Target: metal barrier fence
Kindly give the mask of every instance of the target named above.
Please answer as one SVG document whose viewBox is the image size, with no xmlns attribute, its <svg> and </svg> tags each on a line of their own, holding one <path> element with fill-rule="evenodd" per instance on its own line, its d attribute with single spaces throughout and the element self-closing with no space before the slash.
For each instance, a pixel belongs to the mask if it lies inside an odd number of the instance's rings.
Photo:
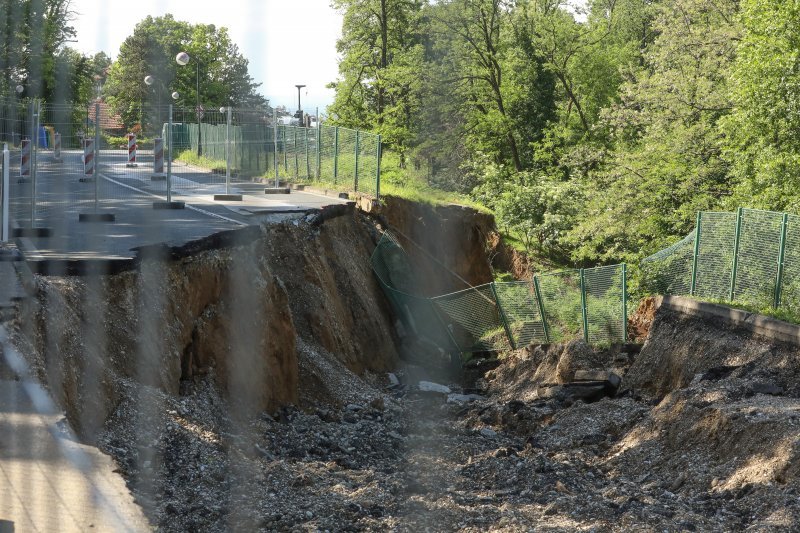
<svg viewBox="0 0 800 533">
<path fill-rule="evenodd" d="M 531 281 L 495 282 L 431 298 L 420 296 L 413 278 L 413 269 L 402 246 L 388 231 L 379 242 L 371 258 L 372 267 L 393 308 L 405 327 L 415 334 L 446 350 L 454 349 L 462 353 L 517 349 L 533 343 L 559 342 L 582 336 L 586 342 L 596 345 L 627 341 L 627 273 L 625 264 L 534 275 Z"/>
<path fill-rule="evenodd" d="M 317 184 L 337 190 L 367 194 L 377 198 L 380 194 L 380 171 L 381 143 L 380 136 L 366 132 L 321 124 L 316 128 L 310 128 L 279 124 L 247 111 L 233 110 L 228 124 L 225 112 L 206 112 L 198 140 L 198 123 L 177 121 L 173 125 L 174 150 L 179 154 L 187 150 L 205 156 L 204 164 L 218 170 L 226 167 L 226 146 L 230 146 L 231 154 L 230 170 L 234 180 L 264 177 L 288 182 Z"/>
<path fill-rule="evenodd" d="M 349 129 L 320 125 L 317 129 L 278 124 L 277 117 L 246 109 L 225 108 L 200 114 L 170 105 L 142 105 L 140 121 L 132 135 L 105 104 L 96 101 L 86 105 L 52 104 L 13 100 L 0 100 L 0 142 L 8 143 L 11 151 L 10 212 L 18 227 L 45 228 L 60 216 L 110 215 L 119 204 L 150 204 L 154 197 L 171 201 L 173 194 L 228 195 L 236 184 L 263 180 L 318 184 L 339 191 L 351 191 L 379 197 L 380 192 L 380 136 Z"/>
<path fill-rule="evenodd" d="M 664 294 L 690 295 L 710 299 L 744 303 L 763 308 L 782 308 L 794 311 L 800 310 L 800 217 L 784 213 L 741 208 L 734 212 L 698 212 L 695 231 L 674 245 L 643 260 L 642 265 L 644 288 L 649 291 Z"/>
</svg>

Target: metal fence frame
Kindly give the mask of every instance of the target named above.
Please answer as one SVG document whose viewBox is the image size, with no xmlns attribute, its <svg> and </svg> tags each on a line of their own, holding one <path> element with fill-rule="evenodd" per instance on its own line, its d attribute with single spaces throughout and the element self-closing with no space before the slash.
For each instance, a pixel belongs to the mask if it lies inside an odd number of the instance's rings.
<svg viewBox="0 0 800 533">
<path fill-rule="evenodd" d="M 371 257 L 373 271 L 398 316 L 407 328 L 419 335 L 419 316 L 415 316 L 423 304 L 425 316 L 432 308 L 435 315 L 422 321 L 425 329 L 443 330 L 448 340 L 438 342 L 443 349 L 455 349 L 462 353 L 489 352 L 521 348 L 530 344 L 542 344 L 569 340 L 581 336 L 587 343 L 597 345 L 627 342 L 627 266 L 623 264 L 538 274 L 529 281 L 493 282 L 434 297 L 419 296 L 412 274 L 413 269 L 401 244 L 390 232 L 385 232 Z M 442 334 L 427 332 L 425 336 L 442 338 Z"/>
<path fill-rule="evenodd" d="M 642 260 L 644 286 L 647 290 L 664 294 L 681 294 L 709 299 L 749 304 L 761 307 L 800 309 L 800 255 L 800 216 L 779 212 L 742 208 L 738 208 L 736 212 L 720 212 L 706 211 L 698 212 L 694 231 L 681 241 Z"/>
<path fill-rule="evenodd" d="M 311 128 L 279 124 L 277 116 L 268 117 L 256 110 L 227 107 L 216 111 L 207 111 L 198 118 L 195 112 L 174 105 L 142 106 L 139 136 L 128 143 L 118 140 L 126 136 L 107 105 L 94 101 L 85 104 L 49 103 L 38 100 L 0 99 L 0 142 L 9 143 L 11 172 L 10 211 L 17 227 L 43 230 L 60 216 L 78 214 L 86 220 L 102 217 L 113 219 L 113 206 L 131 199 L 143 204 L 154 196 L 175 204 L 173 196 L 191 190 L 193 194 L 219 195 L 222 201 L 230 200 L 232 184 L 268 180 L 309 184 L 336 191 L 380 197 L 381 153 L 381 135 L 324 124 Z M 201 153 L 212 162 L 188 163 L 177 159 L 184 150 Z M 85 161 L 92 161 L 93 170 L 88 172 Z M 132 149 L 133 160 L 127 161 Z M 22 175 L 23 166 L 29 171 Z"/>
</svg>

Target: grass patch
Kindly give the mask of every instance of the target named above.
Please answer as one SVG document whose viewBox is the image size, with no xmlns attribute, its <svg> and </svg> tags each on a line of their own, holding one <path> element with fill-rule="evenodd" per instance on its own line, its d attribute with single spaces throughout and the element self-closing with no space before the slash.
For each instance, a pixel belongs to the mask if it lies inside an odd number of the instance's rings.
<svg viewBox="0 0 800 533">
<path fill-rule="evenodd" d="M 226 161 L 214 159 L 204 156 L 199 156 L 192 150 L 185 150 L 178 155 L 175 159 L 186 164 L 214 171 L 226 172 Z"/>
<path fill-rule="evenodd" d="M 699 298 L 688 296 L 690 298 L 699 301 L 721 305 L 762 315 L 795 324 L 800 324 L 800 314 L 797 310 L 782 308 L 776 309 L 770 306 L 763 306 L 736 301 L 731 302 L 726 300 L 718 299 L 711 299 Z"/>
<path fill-rule="evenodd" d="M 472 200 L 468 195 L 452 191 L 443 190 L 430 184 L 427 170 L 421 167 L 415 167 L 413 163 L 407 162 L 406 167 L 401 167 L 399 154 L 387 150 L 382 153 L 381 166 L 381 195 L 394 196 L 421 203 L 435 206 L 451 204 L 456 204 L 472 208 L 482 213 L 493 214 L 487 207 Z"/>
<path fill-rule="evenodd" d="M 410 183 L 398 184 L 381 180 L 381 195 L 386 196 L 395 196 L 420 203 L 436 206 L 451 204 L 456 204 L 472 208 L 480 212 L 488 214 L 492 214 L 491 210 L 469 198 L 468 196 L 453 192 L 445 191 L 434 188 L 424 183 Z"/>
</svg>

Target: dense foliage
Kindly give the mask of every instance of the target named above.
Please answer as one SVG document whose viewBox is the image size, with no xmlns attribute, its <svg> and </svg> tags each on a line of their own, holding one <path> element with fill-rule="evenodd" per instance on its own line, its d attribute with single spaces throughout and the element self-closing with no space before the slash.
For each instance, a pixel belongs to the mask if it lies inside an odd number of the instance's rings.
<svg viewBox="0 0 800 533">
<path fill-rule="evenodd" d="M 265 106 L 267 101 L 256 92 L 258 84 L 254 83 L 248 72 L 248 60 L 241 55 L 236 44 L 232 42 L 227 29 L 205 24 L 193 24 L 176 20 L 170 14 L 160 17 L 147 17 L 137 24 L 132 34 L 122 43 L 118 57 L 110 69 L 105 91 L 109 101 L 128 127 L 145 119 L 144 107 L 173 104 L 170 94 L 177 92 L 180 96 L 178 104 L 194 109 L 197 98 L 197 67 L 201 78 L 201 104 L 210 109 L 217 109 L 221 106 L 234 105 L 244 107 Z M 191 63 L 180 67 L 174 59 L 179 52 L 188 52 Z M 144 84 L 146 75 L 155 78 L 151 87 Z"/>
<path fill-rule="evenodd" d="M 336 0 L 333 4 L 345 14 L 334 117 L 339 124 L 373 128 L 386 136 L 389 149 L 401 151 L 410 162 L 408 174 L 424 175 L 430 185 L 467 193 L 496 212 L 500 226 L 533 252 L 566 265 L 637 260 L 690 231 L 697 209 L 728 209 L 740 205 L 800 212 L 800 37 L 800 3 L 757 0 L 590 0 L 578 8 L 563 0 Z"/>
<path fill-rule="evenodd" d="M 102 53 L 91 57 L 81 54 L 67 46 L 77 35 L 71 24 L 72 14 L 69 0 L 0 0 L 0 97 L 19 96 L 23 98 L 42 98 L 52 102 L 86 101 L 91 97 L 96 80 L 104 75 L 103 71 L 110 63 L 109 57 Z M 23 89 L 20 96 L 14 89 L 20 85 Z"/>
</svg>

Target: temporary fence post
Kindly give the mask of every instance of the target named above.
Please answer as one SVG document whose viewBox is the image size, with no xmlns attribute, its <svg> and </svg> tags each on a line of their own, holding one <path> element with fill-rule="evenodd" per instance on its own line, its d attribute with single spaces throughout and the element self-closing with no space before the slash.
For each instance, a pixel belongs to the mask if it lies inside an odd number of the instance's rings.
<svg viewBox="0 0 800 533">
<path fill-rule="evenodd" d="M 335 125 L 334 144 L 334 174 L 333 176 L 335 184 L 337 182 L 338 174 L 338 170 L 339 140 L 339 127 Z"/>
<path fill-rule="evenodd" d="M 621 271 L 622 283 L 622 315 L 623 337 L 623 342 L 626 343 L 628 342 L 628 336 L 627 301 L 628 296 L 627 289 L 627 267 L 626 263 L 621 264 L 622 273 Z"/>
<path fill-rule="evenodd" d="M 320 157 L 321 153 L 321 118 L 319 112 L 319 106 L 316 109 L 316 150 L 316 179 L 320 179 L 321 167 L 321 161 Z"/>
<path fill-rule="evenodd" d="M 517 349 L 515 340 L 499 298 L 496 289 L 495 283 L 491 281 L 490 286 L 498 311 L 498 314 L 510 343 L 511 347 L 515 350 Z"/>
<path fill-rule="evenodd" d="M 690 296 L 695 296 L 696 292 L 697 271 L 699 250 L 701 234 L 702 211 L 698 211 L 696 219 L 695 241 L 694 244 L 692 268 L 691 273 Z"/>
<path fill-rule="evenodd" d="M 583 334 L 585 342 L 588 343 L 589 341 L 588 320 L 586 292 L 585 279 L 584 269 L 580 269 L 580 280 L 581 302 L 582 313 L 583 327 Z"/>
<path fill-rule="evenodd" d="M 544 336 L 545 338 L 545 343 L 550 343 L 550 336 L 546 318 L 544 311 L 543 298 L 542 300 L 540 286 L 538 276 L 533 276 L 534 289 L 538 307 L 542 323 Z"/>
<path fill-rule="evenodd" d="M 230 160 L 231 156 L 230 135 L 231 124 L 232 122 L 231 107 L 227 105 L 226 110 L 226 182 L 226 194 L 230 194 L 231 165 Z"/>
<path fill-rule="evenodd" d="M 3 242 L 8 242 L 9 238 L 9 214 L 10 170 L 10 154 L 7 143 L 3 143 L 3 166 L 1 199 L 2 211 L 2 226 L 0 232 L 0 239 Z"/>
<path fill-rule="evenodd" d="M 359 130 L 356 130 L 355 143 L 354 160 L 355 158 L 354 173 L 354 192 L 358 192 L 358 176 L 359 154 Z"/>
<path fill-rule="evenodd" d="M 95 130 L 94 153 L 94 169 L 95 197 L 94 201 L 95 205 L 95 211 L 97 211 L 99 199 L 99 183 L 100 161 L 100 128 L 101 130 L 100 121 L 101 123 L 100 114 L 100 106 L 99 102 L 95 102 Z"/>
<path fill-rule="evenodd" d="M 738 266 L 739 245 L 740 243 L 741 229 L 743 218 L 743 208 L 739 207 L 736 213 L 736 220 L 734 245 L 731 280 L 729 295 L 729 301 L 733 301 L 735 294 L 735 288 Z"/>
<path fill-rule="evenodd" d="M 305 158 L 306 162 L 305 169 L 306 170 L 305 174 L 307 181 L 311 176 L 310 164 L 309 159 L 309 128 L 303 128 L 303 132 L 305 148 Z"/>
<path fill-rule="evenodd" d="M 774 293 L 774 298 L 773 307 L 777 309 L 780 305 L 781 299 L 781 289 L 784 271 L 785 248 L 788 222 L 788 214 L 784 213 L 782 219 L 779 254 L 778 259 L 776 282 Z"/>
<path fill-rule="evenodd" d="M 33 143 L 31 157 L 31 208 L 31 228 L 35 227 L 36 190 L 38 165 L 37 160 L 39 137 L 40 102 L 36 100 L 31 104 L 32 114 L 32 127 L 33 131 L 31 136 Z"/>
<path fill-rule="evenodd" d="M 278 155 L 278 131 L 277 114 L 277 110 L 274 110 L 273 115 L 273 133 L 274 155 L 273 160 L 274 164 L 275 184 L 275 188 L 278 188 L 279 184 L 279 178 Z"/>
<path fill-rule="evenodd" d="M 299 178 L 299 162 L 297 146 L 298 134 L 299 127 L 294 127 L 293 130 L 294 134 L 293 135 L 293 148 L 295 163 L 295 178 Z"/>
<path fill-rule="evenodd" d="M 172 173 L 173 127 L 173 107 L 171 103 L 169 106 L 167 142 L 167 175 L 166 182 L 167 202 L 172 203 L 171 183 Z M 198 122 L 198 128 L 200 128 L 200 124 Z M 200 146 L 198 137 L 198 147 Z"/>
<path fill-rule="evenodd" d="M 322 125 L 319 119 L 319 115 L 317 115 L 317 144 L 316 148 L 317 156 L 317 161 L 316 179 L 319 180 L 321 179 L 321 171 L 322 135 Z"/>
<path fill-rule="evenodd" d="M 382 139 L 381 135 L 377 135 L 376 160 L 376 200 L 380 200 L 380 184 L 381 168 L 382 146 Z"/>
<path fill-rule="evenodd" d="M 289 126 L 285 126 L 281 128 L 282 134 L 282 138 L 283 142 L 282 145 L 283 149 L 283 153 L 284 171 L 288 178 L 288 159 L 287 138 L 286 131 Z"/>
</svg>

